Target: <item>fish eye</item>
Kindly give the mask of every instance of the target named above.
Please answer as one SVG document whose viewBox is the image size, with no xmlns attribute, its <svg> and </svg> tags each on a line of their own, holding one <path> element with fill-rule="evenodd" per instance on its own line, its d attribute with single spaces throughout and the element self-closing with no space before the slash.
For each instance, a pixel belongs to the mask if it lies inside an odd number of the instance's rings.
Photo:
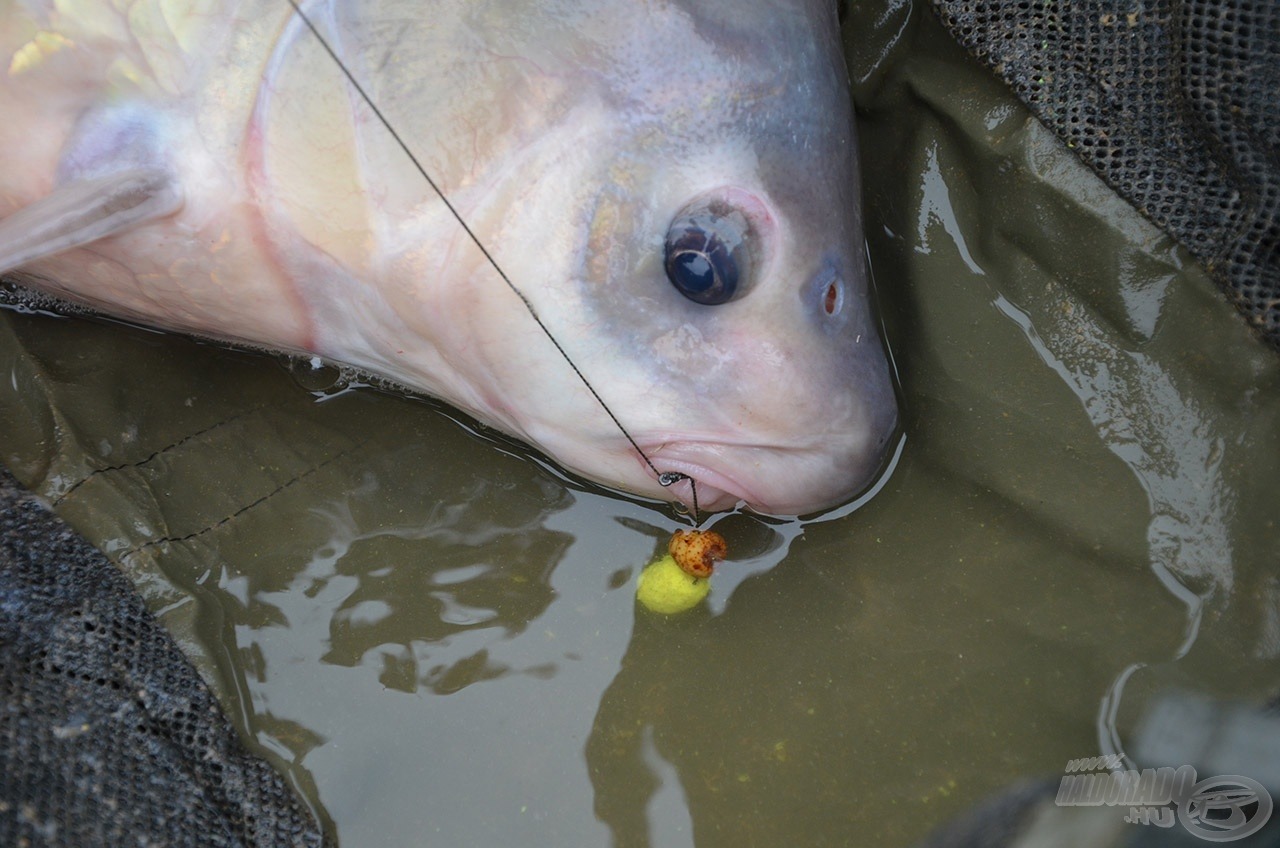
<svg viewBox="0 0 1280 848">
<path fill-rule="evenodd" d="M 694 302 L 705 305 L 720 305 L 741 296 L 748 289 L 750 228 L 744 213 L 722 203 L 703 204 L 684 211 L 673 220 L 666 237 L 664 255 L 666 273 L 670 282 L 683 296 Z"/>
</svg>

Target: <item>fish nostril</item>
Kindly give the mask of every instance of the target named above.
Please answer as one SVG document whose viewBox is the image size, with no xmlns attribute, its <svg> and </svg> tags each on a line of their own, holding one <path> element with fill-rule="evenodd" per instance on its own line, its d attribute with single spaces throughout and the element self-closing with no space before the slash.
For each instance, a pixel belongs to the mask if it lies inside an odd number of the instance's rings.
<svg viewBox="0 0 1280 848">
<path fill-rule="evenodd" d="M 838 280 L 833 280 L 827 285 L 823 298 L 822 307 L 827 316 L 834 317 L 840 312 L 843 305 L 843 287 Z"/>
</svg>

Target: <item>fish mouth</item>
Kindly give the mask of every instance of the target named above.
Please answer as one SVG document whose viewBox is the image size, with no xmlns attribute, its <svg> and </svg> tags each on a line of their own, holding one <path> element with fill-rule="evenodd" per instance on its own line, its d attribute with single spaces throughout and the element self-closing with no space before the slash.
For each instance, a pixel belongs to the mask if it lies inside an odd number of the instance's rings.
<svg viewBox="0 0 1280 848">
<path fill-rule="evenodd" d="M 869 482 L 857 467 L 849 467 L 857 458 L 847 459 L 836 453 L 806 445 L 784 445 L 695 438 L 669 440 L 649 439 L 637 442 L 653 465 L 652 469 L 637 455 L 649 475 L 656 469 L 659 474 L 674 472 L 687 476 L 691 480 L 678 480 L 663 490 L 663 497 L 692 507 L 695 489 L 699 513 L 731 509 L 742 504 L 755 513 L 783 517 L 792 517 L 820 512 L 849 500 Z"/>
<path fill-rule="evenodd" d="M 726 466 L 732 463 L 729 453 L 739 450 L 766 450 L 761 446 L 689 441 L 664 441 L 642 446 L 643 452 L 660 474 L 677 473 L 686 477 L 665 487 L 665 491 L 690 508 L 696 507 L 698 511 L 718 511 L 728 509 L 744 502 L 754 510 L 765 506 L 751 487 L 743 483 L 740 478 L 709 466 L 706 461 L 708 457 L 721 458 Z M 638 458 L 640 462 L 648 467 L 643 458 Z"/>
</svg>

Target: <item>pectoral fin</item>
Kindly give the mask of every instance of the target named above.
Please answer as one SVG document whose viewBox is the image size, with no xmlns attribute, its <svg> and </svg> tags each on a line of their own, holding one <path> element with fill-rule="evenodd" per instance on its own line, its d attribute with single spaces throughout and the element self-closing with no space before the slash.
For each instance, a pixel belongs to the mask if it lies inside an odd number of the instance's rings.
<svg viewBox="0 0 1280 848">
<path fill-rule="evenodd" d="M 106 174 L 73 180 L 57 187 L 52 193 L 0 220 L 0 273 L 52 255 L 108 237 L 172 214 L 182 207 L 184 200 L 181 189 L 170 172 L 162 168 L 137 167 Z"/>
</svg>

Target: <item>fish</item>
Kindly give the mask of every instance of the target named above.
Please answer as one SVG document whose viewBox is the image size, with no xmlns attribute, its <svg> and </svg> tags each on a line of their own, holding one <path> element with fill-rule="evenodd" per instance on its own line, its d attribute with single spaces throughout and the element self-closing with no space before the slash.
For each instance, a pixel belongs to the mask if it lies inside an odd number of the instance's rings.
<svg viewBox="0 0 1280 848">
<path fill-rule="evenodd" d="M 872 484 L 896 438 L 898 410 L 890 364 L 872 301 L 862 221 L 857 141 L 836 5 L 828 0 L 244 0 L 0 0 L 0 272 L 23 288 L 141 325 L 325 360 L 437 398 L 545 453 L 567 470 L 612 489 L 711 511 L 742 507 L 773 515 L 803 515 L 846 502 Z"/>
</svg>

